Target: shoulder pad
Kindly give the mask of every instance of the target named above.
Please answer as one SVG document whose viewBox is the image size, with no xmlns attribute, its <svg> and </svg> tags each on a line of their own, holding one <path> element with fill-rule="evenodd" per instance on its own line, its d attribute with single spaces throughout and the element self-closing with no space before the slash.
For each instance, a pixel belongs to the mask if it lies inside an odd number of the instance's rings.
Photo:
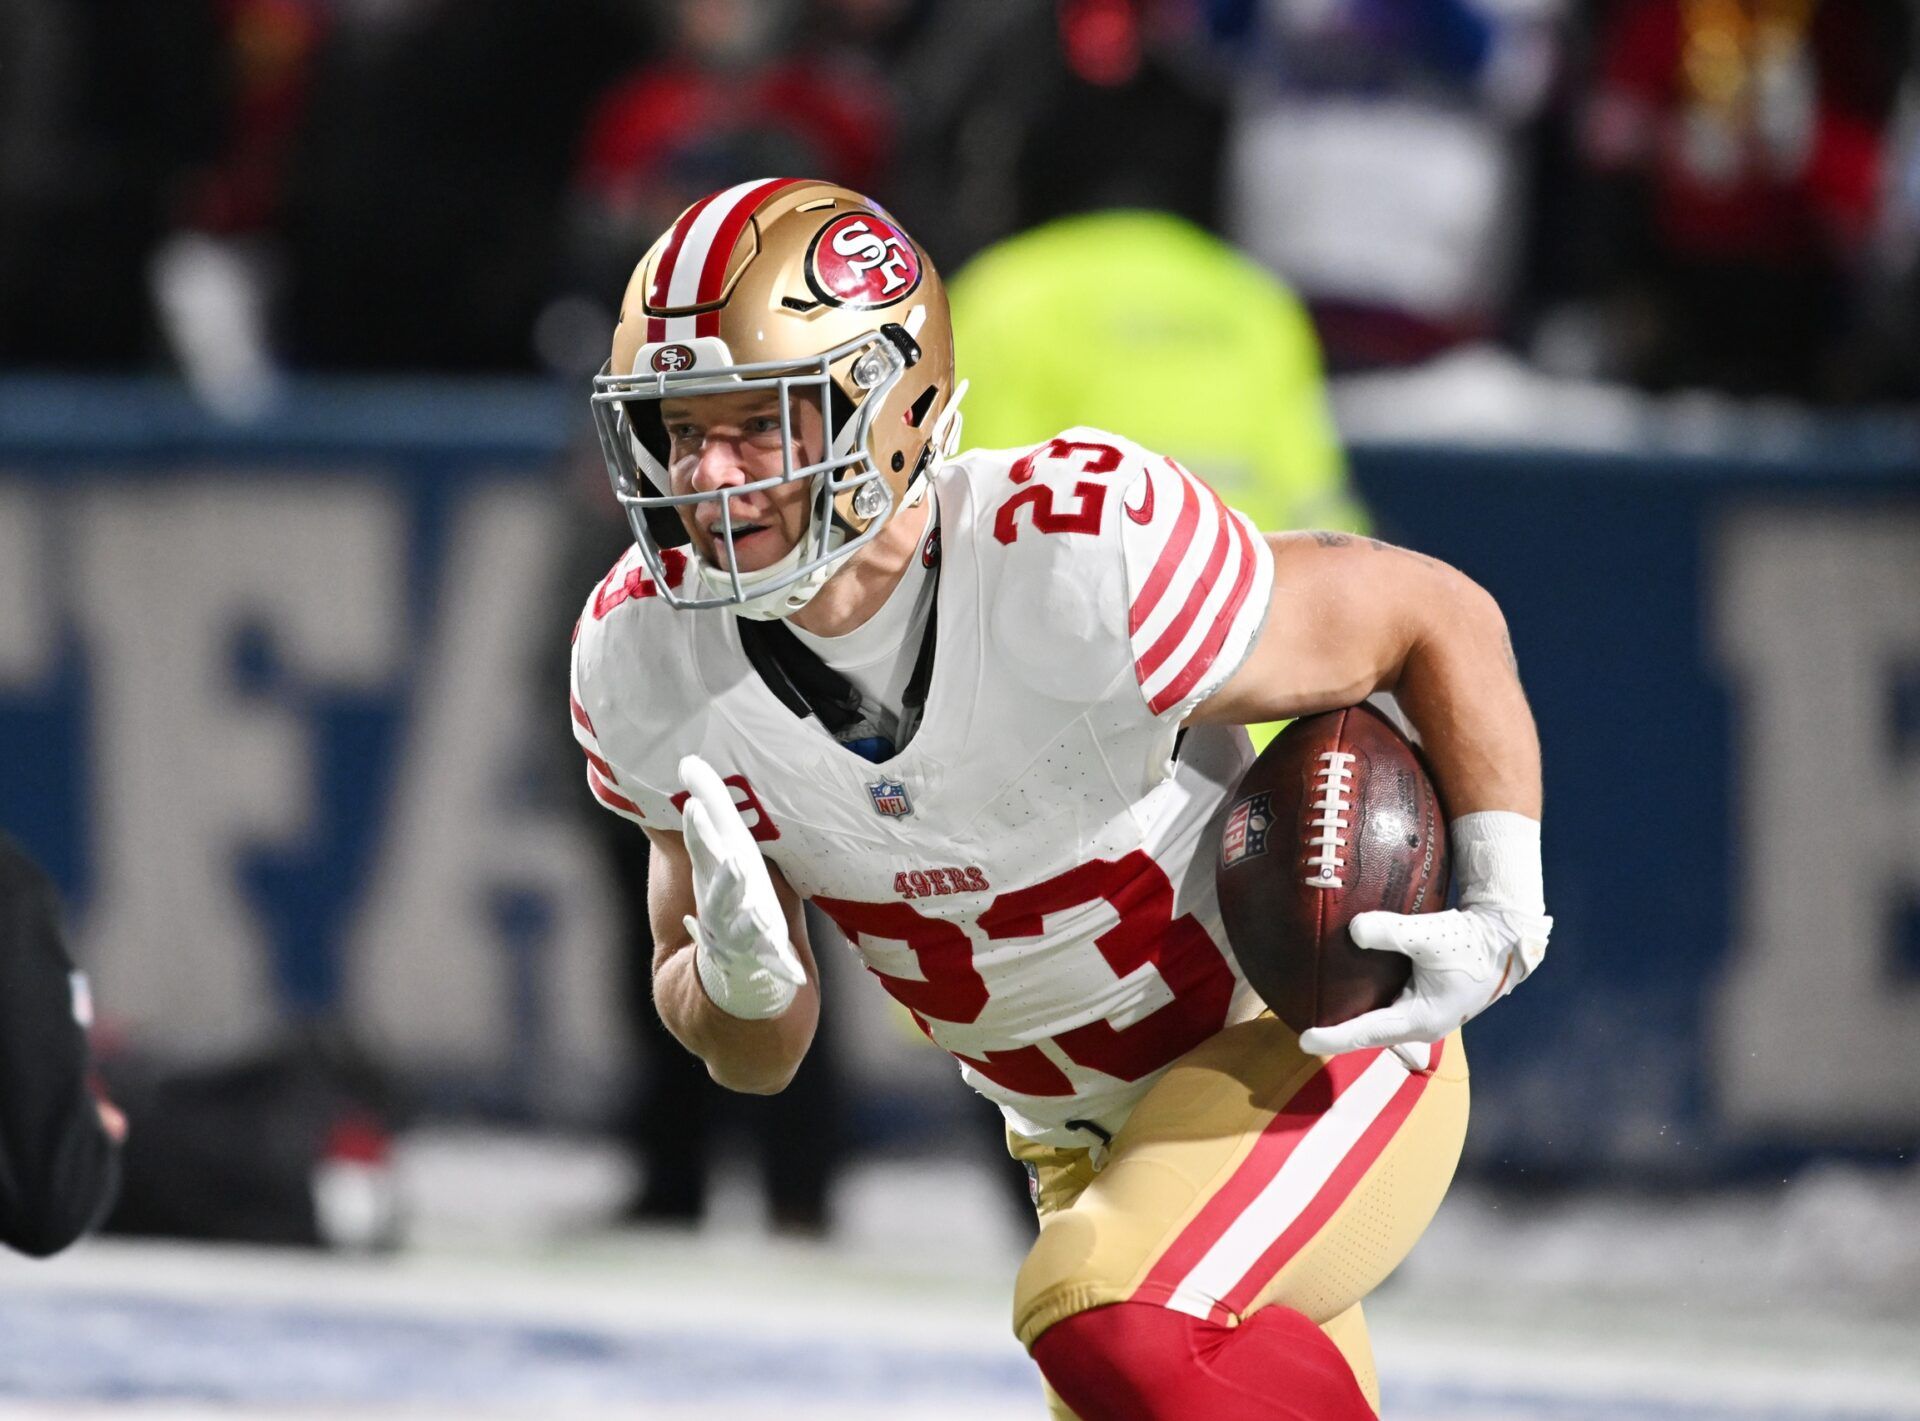
<svg viewBox="0 0 1920 1421">
<path fill-rule="evenodd" d="M 974 468 L 984 546 L 1005 548 L 1004 575 L 993 590 L 996 648 L 1033 664 L 1030 672 L 1046 690 L 1097 693 L 1108 668 L 1129 665 L 1139 697 L 1152 716 L 1177 721 L 1227 679 L 1249 653 L 1264 617 L 1271 586 L 1271 555 L 1253 527 L 1180 464 L 1106 431 L 1079 426 L 1032 448 L 989 455 Z"/>
<path fill-rule="evenodd" d="M 1121 680 L 1129 659 L 1125 622 L 1126 590 L 1118 529 L 1121 492 L 1153 456 L 1125 439 L 1088 428 L 1076 428 L 1032 447 L 975 454 L 970 479 L 975 506 L 974 536 L 986 578 L 984 590 L 995 656 L 1009 664 L 1028 687 L 1060 701 L 1097 698 Z"/>
</svg>

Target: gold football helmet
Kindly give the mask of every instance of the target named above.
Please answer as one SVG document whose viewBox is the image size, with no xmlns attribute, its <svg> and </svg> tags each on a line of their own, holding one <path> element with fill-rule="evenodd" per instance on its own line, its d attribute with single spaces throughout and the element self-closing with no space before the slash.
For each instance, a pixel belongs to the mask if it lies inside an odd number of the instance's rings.
<svg viewBox="0 0 1920 1421">
<path fill-rule="evenodd" d="M 744 183 L 706 197 L 688 208 L 642 258 L 626 291 L 609 361 L 594 383 L 593 410 L 616 497 L 625 509 L 644 562 L 662 597 L 678 608 L 726 607 L 759 618 L 784 617 L 801 608 L 847 558 L 878 534 L 895 511 L 922 497 L 931 467 L 958 447 L 958 414 L 948 302 L 941 280 L 921 248 L 875 203 L 845 188 L 818 181 L 779 179 Z M 755 387 L 778 390 L 784 453 L 780 475 L 728 489 L 674 494 L 669 481 L 660 400 Z M 663 564 L 662 549 L 688 543 L 678 510 L 711 499 L 721 506 L 717 536 L 732 540 L 728 497 L 802 479 L 814 483 L 808 528 L 787 556 L 757 572 L 715 567 L 686 548 L 691 570 L 676 587 Z M 813 463 L 797 458 L 791 402 L 796 391 L 813 392 L 826 416 L 827 448 Z"/>
</svg>

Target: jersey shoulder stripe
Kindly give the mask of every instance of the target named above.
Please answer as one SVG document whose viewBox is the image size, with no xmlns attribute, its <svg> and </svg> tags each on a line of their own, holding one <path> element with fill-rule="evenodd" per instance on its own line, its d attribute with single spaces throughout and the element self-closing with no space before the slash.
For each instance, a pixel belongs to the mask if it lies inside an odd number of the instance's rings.
<svg viewBox="0 0 1920 1421">
<path fill-rule="evenodd" d="M 1172 615 L 1159 620 L 1160 632 L 1140 650 L 1152 612 L 1161 608 L 1162 598 L 1144 612 L 1145 588 L 1130 609 L 1130 630 L 1138 656 L 1136 670 L 1143 687 L 1181 644 L 1199 616 L 1233 546 L 1228 515 L 1210 491 L 1198 495 L 1194 479 L 1183 476 L 1176 480 L 1203 510 L 1195 522 L 1201 530 L 1199 538 L 1170 538 L 1155 566 L 1156 574 L 1169 562 L 1174 563 L 1167 584 L 1178 580 L 1185 588 L 1185 596 L 1176 604 L 1168 603 Z"/>
<path fill-rule="evenodd" d="M 1182 480 L 1180 510 L 1146 581 L 1132 600 L 1129 611 L 1129 635 L 1137 635 L 1158 606 L 1193 539 L 1200 522 L 1202 503 L 1191 480 Z M 1150 478 L 1144 478 L 1145 494 L 1139 505 L 1140 512 L 1136 515 L 1134 503 L 1126 504 L 1128 515 L 1137 523 L 1151 524 L 1154 511 L 1154 481 Z"/>
<path fill-rule="evenodd" d="M 612 788 L 590 757 L 587 776 L 590 790 L 597 801 L 613 812 L 640 824 L 645 824 L 646 816 L 636 803 Z"/>
<path fill-rule="evenodd" d="M 1154 458 L 1136 475 L 1123 500 L 1129 516 L 1120 526 L 1130 592 L 1127 622 L 1136 681 L 1151 713 L 1160 717 L 1176 710 L 1182 715 L 1226 680 L 1250 652 L 1264 618 L 1271 577 L 1271 554 L 1244 516 L 1228 508 L 1206 484 L 1171 458 Z"/>
</svg>

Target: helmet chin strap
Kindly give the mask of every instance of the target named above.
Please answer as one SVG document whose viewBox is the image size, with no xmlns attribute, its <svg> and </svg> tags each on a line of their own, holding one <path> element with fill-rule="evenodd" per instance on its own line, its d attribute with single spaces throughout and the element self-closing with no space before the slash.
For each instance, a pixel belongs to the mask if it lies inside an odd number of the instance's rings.
<svg viewBox="0 0 1920 1421">
<path fill-rule="evenodd" d="M 962 427 L 961 403 L 971 383 L 964 378 L 959 380 L 944 409 L 929 430 L 929 446 L 933 452 L 932 464 L 938 464 L 954 458 L 959 451 Z"/>
<path fill-rule="evenodd" d="M 736 615 L 755 620 L 779 620 L 800 611 L 844 563 L 844 559 L 833 560 L 793 583 L 757 593 L 752 590 L 792 572 L 809 556 L 808 539 L 803 535 L 785 555 L 766 567 L 738 574 L 738 584 L 745 597 L 726 608 Z M 711 565 L 695 551 L 689 558 L 703 585 L 715 595 L 732 596 L 734 576 Z M 829 527 L 826 552 L 830 555 L 846 538 L 839 527 Z"/>
</svg>

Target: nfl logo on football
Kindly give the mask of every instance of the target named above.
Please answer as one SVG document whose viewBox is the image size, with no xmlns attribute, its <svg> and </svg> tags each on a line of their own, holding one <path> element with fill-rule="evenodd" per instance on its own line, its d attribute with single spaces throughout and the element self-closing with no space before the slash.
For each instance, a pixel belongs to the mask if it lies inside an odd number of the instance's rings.
<svg viewBox="0 0 1920 1421">
<path fill-rule="evenodd" d="M 898 781 L 884 780 L 867 785 L 875 808 L 881 815 L 899 818 L 911 815 L 912 809 L 904 784 Z"/>
<path fill-rule="evenodd" d="M 1263 792 L 1237 804 L 1230 813 L 1222 833 L 1223 866 L 1230 867 L 1249 857 L 1265 854 L 1271 820 L 1270 795 Z"/>
</svg>

